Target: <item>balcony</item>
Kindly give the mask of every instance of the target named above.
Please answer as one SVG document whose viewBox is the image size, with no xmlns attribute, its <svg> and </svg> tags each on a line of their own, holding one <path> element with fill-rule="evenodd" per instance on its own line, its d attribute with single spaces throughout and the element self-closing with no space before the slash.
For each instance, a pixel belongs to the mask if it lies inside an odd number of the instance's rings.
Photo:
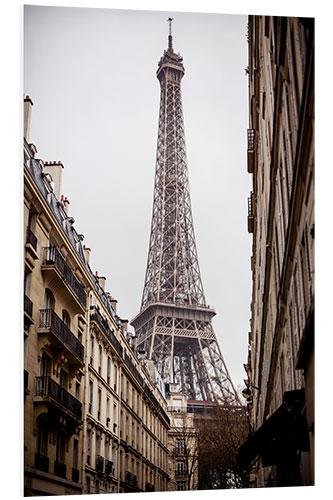
<svg viewBox="0 0 333 500">
<path fill-rule="evenodd" d="M 99 328 L 101 330 L 111 343 L 121 358 L 123 357 L 123 349 L 121 345 L 115 336 L 113 332 L 109 326 L 107 322 L 103 317 L 97 308 L 95 308 L 91 311 L 90 318 L 91 322 L 95 322 Z"/>
<path fill-rule="evenodd" d="M 27 370 L 25 368 L 24 370 L 24 393 L 25 395 L 29 394 L 28 385 L 29 374 Z"/>
<path fill-rule="evenodd" d="M 35 453 L 35 468 L 41 471 L 48 473 L 49 469 L 49 458 L 39 453 Z"/>
<path fill-rule="evenodd" d="M 33 318 L 33 304 L 31 300 L 25 295 L 24 296 L 24 322 L 25 326 L 28 326 L 34 323 Z"/>
<path fill-rule="evenodd" d="M 249 198 L 248 199 L 248 233 L 253 233 L 254 231 L 254 222 L 253 203 L 253 194 L 251 191 L 251 194 Z"/>
<path fill-rule="evenodd" d="M 54 475 L 55 475 L 62 478 L 66 478 L 66 465 L 58 461 L 55 461 L 54 464 Z"/>
<path fill-rule="evenodd" d="M 96 463 L 95 467 L 97 472 L 99 472 L 103 473 L 104 471 L 104 457 L 100 456 L 101 455 L 96 455 Z"/>
<path fill-rule="evenodd" d="M 255 130 L 253 129 L 248 129 L 247 134 L 248 145 L 247 150 L 247 169 L 248 173 L 253 173 L 254 171 L 255 151 L 254 147 L 255 141 Z"/>
<path fill-rule="evenodd" d="M 26 255 L 31 257 L 32 258 L 28 260 L 33 268 L 34 266 L 33 260 L 38 260 L 39 257 L 37 251 L 37 239 L 35 235 L 29 227 L 27 229 L 26 235 L 26 239 L 25 248 L 27 252 L 27 254 Z"/>
<path fill-rule="evenodd" d="M 78 483 L 79 481 L 79 470 L 75 468 L 72 468 L 72 481 Z"/>
<path fill-rule="evenodd" d="M 137 484 L 137 479 L 136 475 L 128 471 L 127 470 L 125 476 L 125 480 L 129 485 L 136 486 Z"/>
<path fill-rule="evenodd" d="M 40 310 L 39 324 L 38 329 L 39 336 L 47 334 L 52 345 L 56 349 L 66 350 L 66 355 L 70 363 L 83 366 L 84 362 L 84 347 L 78 339 L 64 323 L 54 311 L 50 309 L 43 310 Z"/>
<path fill-rule="evenodd" d="M 105 460 L 105 473 L 109 475 L 113 474 L 112 473 L 113 462 L 109 460 Z"/>
<path fill-rule="evenodd" d="M 50 403 L 63 412 L 70 416 L 78 423 L 82 420 L 82 403 L 52 379 L 48 376 L 35 377 L 35 396 L 38 398 L 42 398 L 42 400 Z M 39 402 L 35 397 L 34 401 L 35 403 Z"/>
<path fill-rule="evenodd" d="M 176 406 L 168 406 L 167 409 L 168 412 L 177 413 L 186 413 L 187 410 L 186 407 Z"/>
<path fill-rule="evenodd" d="M 84 313 L 86 305 L 86 293 L 71 269 L 62 256 L 57 248 L 51 246 L 43 249 L 43 253 L 42 270 L 46 279 L 46 284 L 51 288 L 58 289 L 60 283 L 65 285 L 62 290 L 66 296 L 66 300 L 71 302 L 72 306 L 76 306 L 76 311 L 79 313 Z"/>
</svg>

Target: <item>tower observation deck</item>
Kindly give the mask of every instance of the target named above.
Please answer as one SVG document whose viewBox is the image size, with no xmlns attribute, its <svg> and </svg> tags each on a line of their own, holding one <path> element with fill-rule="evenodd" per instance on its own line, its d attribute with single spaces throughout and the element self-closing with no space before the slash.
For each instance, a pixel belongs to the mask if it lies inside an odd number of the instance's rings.
<svg viewBox="0 0 333 500">
<path fill-rule="evenodd" d="M 181 91 L 181 81 L 185 73 L 182 57 L 174 52 L 171 28 L 172 19 L 169 18 L 168 46 L 158 64 L 157 77 L 160 83 L 160 101 L 154 193 L 150 240 L 144 286 L 140 311 L 131 322 L 136 332 L 138 346 L 144 349 L 149 359 L 153 359 L 164 382 L 178 385 L 179 392 L 188 394 L 188 399 L 200 401 L 213 401 L 218 403 L 239 401 L 231 380 L 212 326 L 212 319 L 216 313 L 206 302 L 200 272 L 194 232 L 189 185 Z"/>
</svg>

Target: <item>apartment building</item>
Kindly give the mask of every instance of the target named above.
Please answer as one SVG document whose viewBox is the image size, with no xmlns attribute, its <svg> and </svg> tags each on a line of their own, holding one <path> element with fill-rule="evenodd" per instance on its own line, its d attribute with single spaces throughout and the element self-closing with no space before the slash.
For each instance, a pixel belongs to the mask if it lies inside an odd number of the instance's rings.
<svg viewBox="0 0 333 500">
<path fill-rule="evenodd" d="M 89 263 L 90 249 L 83 245 L 84 236 L 75 230 L 74 220 L 69 213 L 69 201 L 61 195 L 61 181 L 64 165 L 60 162 L 45 162 L 36 158 L 37 148 L 29 142 L 29 129 L 33 103 L 27 96 L 24 101 L 24 482 L 25 496 L 137 491 L 163 491 L 167 489 L 167 440 L 169 425 L 163 388 L 152 377 L 143 355 L 135 347 L 135 341 L 127 331 L 127 321 L 120 318 L 116 311 L 117 301 L 105 289 L 105 279 L 92 272 Z"/>
<path fill-rule="evenodd" d="M 169 451 L 168 462 L 168 468 L 170 480 L 167 487 L 169 491 L 198 490 L 198 430 L 195 426 L 194 417 L 194 412 L 188 408 L 188 402 L 186 394 L 179 393 L 177 384 L 169 384 L 168 405 L 168 414 L 170 417 L 170 426 L 168 444 Z"/>
<path fill-rule="evenodd" d="M 248 172 L 252 175 L 253 189 L 249 196 L 248 231 L 252 236 L 252 295 L 248 361 L 245 367 L 247 374 L 245 396 L 247 397 L 251 431 L 248 441 L 239 451 L 240 463 L 249 471 L 252 486 L 314 485 L 314 216 L 314 19 L 259 16 L 249 16 L 249 91 Z"/>
</svg>

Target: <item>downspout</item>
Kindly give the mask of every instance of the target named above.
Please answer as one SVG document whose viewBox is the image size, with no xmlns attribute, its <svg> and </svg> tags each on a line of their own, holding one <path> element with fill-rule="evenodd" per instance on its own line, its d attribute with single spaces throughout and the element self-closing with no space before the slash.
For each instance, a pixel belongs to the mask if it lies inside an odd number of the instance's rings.
<svg viewBox="0 0 333 500">
<path fill-rule="evenodd" d="M 87 406 L 88 402 L 89 374 L 89 362 L 88 364 L 89 358 L 88 347 L 90 344 L 88 341 L 88 337 L 90 330 L 90 309 L 92 302 L 92 291 L 90 291 L 88 297 L 88 306 L 86 334 L 85 364 L 85 374 L 84 389 L 83 412 L 83 434 L 82 457 L 82 493 L 84 494 L 86 493 L 85 488 L 83 482 L 85 478 L 85 468 L 87 452 L 86 451 L 87 441 L 86 443 L 87 435 Z"/>
</svg>

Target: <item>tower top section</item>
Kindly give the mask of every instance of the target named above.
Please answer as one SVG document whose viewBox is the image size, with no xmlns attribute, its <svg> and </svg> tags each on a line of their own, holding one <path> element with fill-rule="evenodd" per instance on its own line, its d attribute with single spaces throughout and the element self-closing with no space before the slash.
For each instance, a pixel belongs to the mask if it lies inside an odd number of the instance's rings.
<svg viewBox="0 0 333 500">
<path fill-rule="evenodd" d="M 174 52 L 173 48 L 172 25 L 173 18 L 170 17 L 166 20 L 169 24 L 168 49 L 164 51 L 163 55 L 158 64 L 157 77 L 161 82 L 165 74 L 165 70 L 169 69 L 178 71 L 180 77 L 179 82 L 185 72 L 184 67 L 182 63 L 183 59 L 181 55 Z"/>
</svg>

